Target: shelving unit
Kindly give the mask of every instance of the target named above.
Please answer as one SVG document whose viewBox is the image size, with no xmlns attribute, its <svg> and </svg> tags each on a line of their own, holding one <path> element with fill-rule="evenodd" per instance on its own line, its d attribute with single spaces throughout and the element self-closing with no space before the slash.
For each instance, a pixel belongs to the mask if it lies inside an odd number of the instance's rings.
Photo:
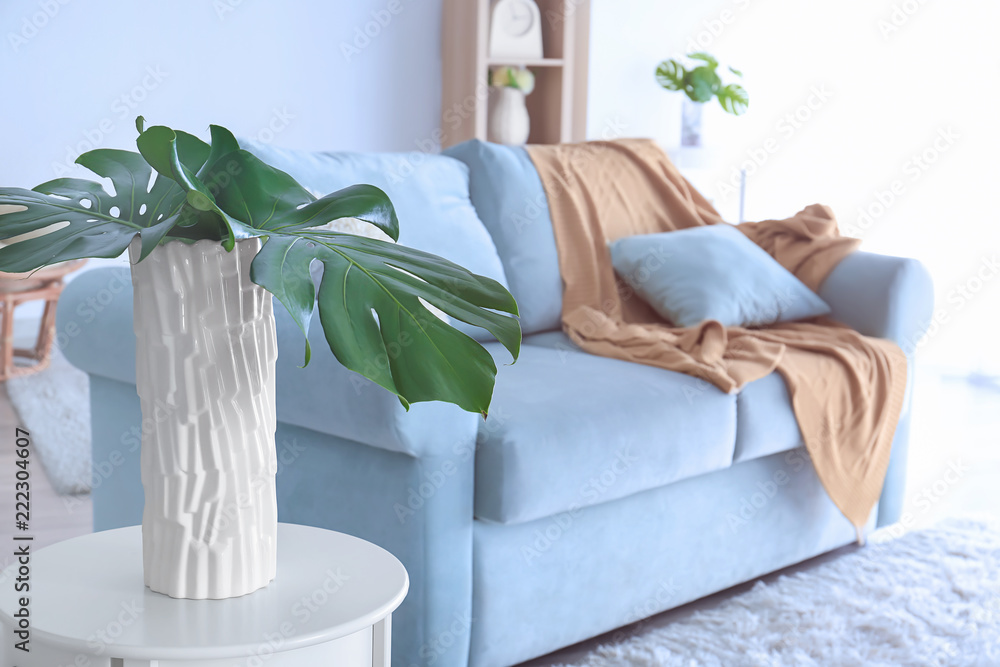
<svg viewBox="0 0 1000 667">
<path fill-rule="evenodd" d="M 517 60 L 506 58 L 490 58 L 486 60 L 489 67 L 500 66 L 542 67 L 563 67 L 565 62 L 562 58 L 545 58 L 539 59 Z"/>
<path fill-rule="evenodd" d="M 544 58 L 524 60 L 489 57 L 490 0 L 445 0 L 443 16 L 442 71 L 442 148 L 473 138 L 486 139 L 489 101 L 488 73 L 492 66 L 518 66 L 530 68 L 535 75 L 535 91 L 525 99 L 532 125 L 528 143 L 543 144 L 582 141 L 586 138 L 586 109 L 590 11 L 589 0 L 536 0 L 541 16 Z"/>
</svg>

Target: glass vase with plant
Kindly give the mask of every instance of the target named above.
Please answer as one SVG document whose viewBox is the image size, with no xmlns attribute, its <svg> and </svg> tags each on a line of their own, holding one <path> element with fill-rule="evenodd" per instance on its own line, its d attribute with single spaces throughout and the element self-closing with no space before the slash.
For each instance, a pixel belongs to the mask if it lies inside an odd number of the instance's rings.
<svg viewBox="0 0 1000 667">
<path fill-rule="evenodd" d="M 724 83 L 718 71 L 720 65 L 715 56 L 702 52 L 688 54 L 685 62 L 679 59 L 668 59 L 661 62 L 656 68 L 655 77 L 658 84 L 663 88 L 670 91 L 680 91 L 686 94 L 682 111 L 682 146 L 696 147 L 702 145 L 701 124 L 701 113 L 703 104 L 715 98 L 725 112 L 738 116 L 746 112 L 749 105 L 749 97 L 747 91 L 737 82 Z M 738 78 L 742 78 L 742 72 L 732 67 L 728 67 L 728 72 Z"/>
</svg>

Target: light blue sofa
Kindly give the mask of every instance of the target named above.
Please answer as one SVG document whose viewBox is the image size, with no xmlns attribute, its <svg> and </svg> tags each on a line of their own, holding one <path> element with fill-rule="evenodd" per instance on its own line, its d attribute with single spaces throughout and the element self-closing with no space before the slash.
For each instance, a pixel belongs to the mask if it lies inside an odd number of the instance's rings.
<svg viewBox="0 0 1000 667">
<path fill-rule="evenodd" d="M 506 283 L 520 304 L 525 338 L 517 364 L 501 366 L 489 420 L 443 404 L 415 404 L 408 414 L 390 394 L 337 365 L 316 327 L 311 331 L 313 362 L 301 370 L 303 345 L 298 330 L 280 306 L 276 307 L 279 348 L 277 387 L 280 520 L 340 530 L 372 541 L 395 553 L 410 571 L 411 591 L 393 621 L 394 666 L 493 667 L 516 664 L 849 543 L 855 532 L 827 497 L 808 460 L 781 376 L 771 374 L 732 396 L 687 376 L 579 352 L 559 330 L 561 286 L 547 200 L 525 151 L 471 142 L 437 155 L 310 154 L 257 146 L 251 148 L 310 187 L 324 193 L 357 181 L 385 188 L 398 206 L 403 242 L 443 255 Z M 131 292 L 126 269 L 88 271 L 68 286 L 59 307 L 58 332 L 65 354 L 91 377 L 95 471 L 94 506 L 96 531 L 140 523 L 143 499 L 138 466 L 138 436 L 143 425 L 135 390 Z M 931 315 L 931 281 L 919 262 L 856 252 L 838 265 L 819 291 L 836 318 L 869 335 L 893 339 L 910 352 Z M 895 438 L 889 475 L 873 524 L 893 523 L 900 513 L 909 419 L 907 406 Z M 484 341 L 502 365 L 509 362 L 498 343 Z"/>
</svg>

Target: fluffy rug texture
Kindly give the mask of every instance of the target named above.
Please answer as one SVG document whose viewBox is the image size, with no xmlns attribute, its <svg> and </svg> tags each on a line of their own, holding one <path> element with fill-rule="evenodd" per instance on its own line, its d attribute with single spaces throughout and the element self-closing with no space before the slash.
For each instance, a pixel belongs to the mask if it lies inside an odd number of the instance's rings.
<svg viewBox="0 0 1000 667">
<path fill-rule="evenodd" d="M 894 539 L 875 535 L 868 546 L 797 573 L 762 582 L 711 609 L 698 611 L 660 628 L 643 630 L 623 643 L 602 646 L 574 667 L 813 666 L 939 666 L 966 665 L 980 667 L 1000 665 L 1000 525 L 968 520 L 953 520 Z"/>
<path fill-rule="evenodd" d="M 86 374 L 70 364 L 58 349 L 54 348 L 50 368 L 30 376 L 13 378 L 7 381 L 8 394 L 23 424 L 31 434 L 34 447 L 57 493 L 65 495 L 89 492 L 91 483 L 91 432 L 89 394 L 89 385 Z"/>
</svg>

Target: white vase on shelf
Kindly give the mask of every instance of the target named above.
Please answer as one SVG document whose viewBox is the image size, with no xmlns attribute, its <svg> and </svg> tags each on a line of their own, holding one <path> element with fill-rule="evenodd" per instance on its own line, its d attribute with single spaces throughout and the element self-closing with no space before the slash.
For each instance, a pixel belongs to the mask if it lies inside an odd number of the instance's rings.
<svg viewBox="0 0 1000 667">
<path fill-rule="evenodd" d="M 527 142 L 530 132 L 530 119 L 525 102 L 525 95 L 523 91 L 513 87 L 503 86 L 491 88 L 488 129 L 487 137 L 491 142 L 510 145 L 520 145 Z"/>
<path fill-rule="evenodd" d="M 277 528 L 275 426 L 275 383 L 276 337 L 271 295 L 250 280 L 250 264 L 260 247 L 260 239 L 240 240 L 230 253 L 217 241 L 171 241 L 154 249 L 147 258 L 138 262 L 139 238 L 130 247 L 134 293 L 134 327 L 136 338 L 136 382 L 143 418 L 141 474 L 145 497 L 142 529 L 144 580 L 151 590 L 177 598 L 214 599 L 237 597 L 266 586 L 275 577 Z"/>
</svg>

